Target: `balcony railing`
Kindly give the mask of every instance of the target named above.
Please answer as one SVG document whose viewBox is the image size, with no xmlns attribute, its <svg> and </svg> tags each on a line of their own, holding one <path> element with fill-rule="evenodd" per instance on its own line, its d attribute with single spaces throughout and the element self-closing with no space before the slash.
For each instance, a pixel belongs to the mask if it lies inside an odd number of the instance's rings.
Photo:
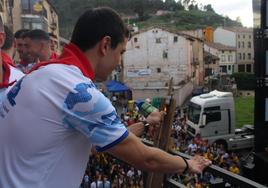
<svg viewBox="0 0 268 188">
<path fill-rule="evenodd" d="M 238 175 L 219 167 L 215 165 L 211 165 L 204 171 L 209 172 L 215 176 L 219 177 L 223 179 L 223 182 L 225 182 L 229 184 L 233 187 L 250 188 L 267 188 L 267 187 L 249 179 L 242 176 Z M 181 188 L 186 187 L 186 186 L 172 179 L 172 178 L 167 177 L 164 179 L 163 186 L 165 188 L 174 188 L 178 187 Z M 169 150 L 169 153 L 180 156 L 187 159 L 191 158 L 192 157 L 188 155 L 180 152 L 176 152 L 171 150 Z M 150 141 L 144 139 L 142 140 L 146 145 L 153 146 L 153 143 Z"/>
<path fill-rule="evenodd" d="M 267 187 L 249 179 L 242 176 L 238 175 L 219 167 L 215 165 L 210 165 L 205 171 L 209 172 L 215 176 L 219 177 L 223 179 L 223 182 L 225 182 L 229 184 L 233 187 L 250 188 L 267 188 Z M 166 178 L 164 181 L 165 188 L 174 187 L 185 187 L 184 185 L 169 178 Z M 190 158 L 190 156 L 183 153 L 171 151 L 168 152 L 171 153 L 175 155 L 178 155 L 185 158 Z"/>
</svg>

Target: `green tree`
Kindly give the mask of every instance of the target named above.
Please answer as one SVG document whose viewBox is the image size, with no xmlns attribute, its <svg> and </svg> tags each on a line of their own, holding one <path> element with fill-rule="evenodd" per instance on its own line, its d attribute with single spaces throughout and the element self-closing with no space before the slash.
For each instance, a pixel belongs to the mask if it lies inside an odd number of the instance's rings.
<svg viewBox="0 0 268 188">
<path fill-rule="evenodd" d="M 138 14 L 139 20 L 143 20 L 144 18 L 144 13 L 145 15 L 144 9 L 145 7 L 144 6 L 145 4 L 143 0 L 133 0 L 132 3 L 133 11 Z"/>
<path fill-rule="evenodd" d="M 214 9 L 213 9 L 211 4 L 207 4 L 209 5 L 204 5 L 204 10 L 208 12 L 215 12 Z"/>
</svg>

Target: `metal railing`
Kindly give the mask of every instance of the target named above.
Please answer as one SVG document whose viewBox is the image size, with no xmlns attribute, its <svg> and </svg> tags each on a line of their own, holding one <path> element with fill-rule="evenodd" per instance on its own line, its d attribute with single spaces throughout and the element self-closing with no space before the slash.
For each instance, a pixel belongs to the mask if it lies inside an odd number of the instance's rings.
<svg viewBox="0 0 268 188">
<path fill-rule="evenodd" d="M 268 188 L 264 185 L 262 185 L 256 182 L 244 177 L 233 173 L 229 171 L 219 167 L 215 165 L 211 165 L 204 170 L 207 172 L 209 172 L 215 176 L 219 177 L 223 179 L 223 182 L 225 182 L 229 184 L 233 187 L 250 188 Z M 171 178 L 167 177 L 168 178 L 165 178 L 163 183 L 164 187 L 165 188 L 174 188 L 178 187 L 181 188 L 186 187 L 186 186 L 176 181 Z M 180 156 L 184 158 L 189 159 L 192 157 L 188 155 L 187 154 L 170 150 L 169 149 L 169 153 Z M 144 139 L 141 141 L 147 145 L 152 146 L 153 146 L 153 143 L 150 141 Z"/>
</svg>

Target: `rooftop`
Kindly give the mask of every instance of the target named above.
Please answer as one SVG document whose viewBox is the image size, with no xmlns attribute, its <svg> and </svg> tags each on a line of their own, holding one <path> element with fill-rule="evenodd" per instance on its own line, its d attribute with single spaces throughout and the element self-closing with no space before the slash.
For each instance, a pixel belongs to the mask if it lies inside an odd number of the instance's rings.
<svg viewBox="0 0 268 188">
<path fill-rule="evenodd" d="M 206 45 L 213 48 L 220 50 L 223 50 L 236 51 L 236 48 L 234 47 L 225 45 L 218 43 L 205 42 Z"/>
</svg>

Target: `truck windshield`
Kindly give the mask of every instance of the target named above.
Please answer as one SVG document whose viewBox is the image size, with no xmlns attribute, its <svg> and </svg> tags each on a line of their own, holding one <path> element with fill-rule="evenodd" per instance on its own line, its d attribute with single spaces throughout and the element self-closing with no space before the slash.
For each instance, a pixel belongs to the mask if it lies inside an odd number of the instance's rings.
<svg viewBox="0 0 268 188">
<path fill-rule="evenodd" d="M 193 103 L 191 103 L 189 104 L 188 113 L 188 120 L 196 124 L 198 124 L 200 117 L 201 110 L 201 106 L 198 105 Z"/>
</svg>

